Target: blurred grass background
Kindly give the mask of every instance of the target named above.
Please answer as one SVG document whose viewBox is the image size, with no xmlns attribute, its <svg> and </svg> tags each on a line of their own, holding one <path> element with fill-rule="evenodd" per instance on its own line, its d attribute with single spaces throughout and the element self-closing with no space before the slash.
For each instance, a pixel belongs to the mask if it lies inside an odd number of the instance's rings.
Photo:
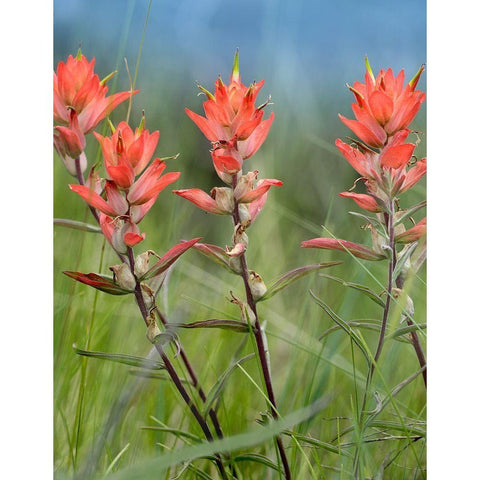
<svg viewBox="0 0 480 480">
<path fill-rule="evenodd" d="M 211 1 L 152 2 L 135 86 L 142 91 L 134 98 L 130 125 L 137 125 L 145 109 L 148 129 L 162 132 L 156 156 L 181 155 L 168 166 L 183 173 L 174 188 L 210 188 L 220 184 L 211 165 L 208 142 L 184 113 L 185 106 L 200 113 L 202 97 L 197 97 L 196 81 L 211 90 L 218 73 L 227 81 L 236 47 L 240 47 L 240 70 L 244 84 L 265 78 L 259 101 L 271 94 L 276 117 L 266 143 L 244 167 L 259 170 L 261 177 L 282 179 L 284 186 L 271 191 L 266 206 L 249 232 L 248 262 L 267 282 L 300 265 L 342 259 L 344 264 L 323 272 L 366 285 L 380 293 L 381 289 L 360 263 L 337 252 L 299 249 L 301 240 L 327 235 L 321 224 L 338 237 L 369 244 L 369 234 L 348 211 L 357 209 L 353 203 L 336 195 L 352 186 L 357 174 L 335 150 L 334 139 L 351 134 L 336 117 L 339 112 L 351 119 L 351 95 L 344 84 L 364 79 L 363 56 L 367 53 L 375 72 L 390 65 L 396 74 L 403 67 L 410 79 L 425 60 L 425 2 L 365 2 L 360 12 L 355 1 L 330 3 L 307 1 L 221 2 Z M 133 298 L 111 297 L 79 284 L 59 273 L 63 270 L 105 272 L 118 260 L 99 235 L 55 227 L 54 238 L 54 382 L 54 461 L 56 473 L 72 474 L 90 466 L 97 475 L 131 465 L 183 444 L 171 435 L 140 429 L 143 425 L 156 425 L 151 416 L 172 427 L 200 434 L 170 383 L 159 380 L 136 381 L 128 366 L 76 356 L 71 344 L 93 350 L 146 356 L 150 349 Z M 258 307 L 261 315 L 267 321 L 274 385 L 281 414 L 294 411 L 329 393 L 333 399 L 327 408 L 295 430 L 329 442 L 343 429 L 352 424 L 355 375 L 366 373 L 364 361 L 357 354 L 353 363 L 349 337 L 337 331 L 321 342 L 316 339 L 333 324 L 308 294 L 310 288 L 344 319 L 381 318 L 381 309 L 361 294 L 315 275 L 305 278 Z M 101 78 L 116 68 L 120 72 L 109 87 L 120 91 L 129 88 L 123 60 L 126 56 L 132 76 L 148 10 L 147 1 L 56 1 L 55 6 L 54 65 L 77 51 L 79 44 L 87 58 L 97 57 L 96 70 Z M 242 281 L 191 251 L 177 262 L 159 302 L 171 321 L 187 322 L 212 318 L 238 318 L 238 311 L 227 299 L 230 290 L 243 299 Z M 200 236 L 207 242 L 224 246 L 231 243 L 230 218 L 208 215 L 166 190 L 140 226 L 148 234 L 141 251 L 150 248 L 161 254 L 181 240 Z M 228 365 L 243 336 L 232 332 L 190 330 L 179 334 L 207 391 Z M 238 369 L 229 380 L 218 416 L 227 434 L 247 431 L 266 408 L 264 400 L 246 376 Z M 384 478 L 424 478 L 425 444 L 422 439 L 403 450 L 408 440 L 395 439 L 368 444 L 366 462 L 372 477 L 389 452 L 402 452 L 387 469 Z M 390 390 L 418 368 L 412 346 L 390 340 L 382 356 L 380 371 Z M 54 158 L 54 217 L 91 221 L 82 200 L 68 189 L 69 177 L 58 158 Z M 381 418 L 399 423 L 398 412 L 406 422 L 425 420 L 425 392 L 420 376 L 397 396 L 397 409 L 389 405 Z M 351 462 L 340 448 L 338 455 L 321 449 L 305 448 L 318 478 L 350 478 Z M 425 321 L 425 269 L 410 285 L 417 324 Z M 296 478 L 314 478 L 302 453 L 289 448 Z M 260 464 L 242 463 L 243 479 L 279 477 Z M 425 180 L 402 198 L 402 208 L 425 199 Z M 411 127 L 423 133 L 417 155 L 425 156 L 425 105 Z M 386 279 L 386 263 L 365 265 L 383 284 Z M 90 162 L 100 159 L 95 140 L 89 137 L 87 152 Z M 248 373 L 261 385 L 254 359 L 243 364 Z M 106 439 L 100 438 L 113 408 L 115 425 Z M 137 390 L 120 410 L 114 409 L 119 399 L 133 389 Z M 125 118 L 126 106 L 122 104 L 111 117 L 115 123 Z M 275 458 L 272 443 L 254 449 Z M 373 349 L 378 333 L 361 331 Z M 184 478 L 198 478 L 195 473 L 185 472 Z M 378 390 L 387 390 L 378 377 Z M 425 90 L 425 77 L 418 87 Z M 194 463 L 207 469 L 204 461 Z M 244 355 L 252 348 L 247 342 Z"/>
</svg>

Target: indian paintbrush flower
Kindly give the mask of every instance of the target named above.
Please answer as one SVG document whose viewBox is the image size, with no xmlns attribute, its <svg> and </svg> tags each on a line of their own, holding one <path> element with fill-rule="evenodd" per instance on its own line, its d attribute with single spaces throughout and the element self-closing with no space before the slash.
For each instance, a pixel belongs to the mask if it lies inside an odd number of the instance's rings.
<svg viewBox="0 0 480 480">
<path fill-rule="evenodd" d="M 339 115 L 342 122 L 348 127 L 364 142 L 371 147 L 380 148 L 385 145 L 389 137 L 402 130 L 406 129 L 420 109 L 421 105 L 425 100 L 425 94 L 415 88 L 424 69 L 423 65 L 408 84 L 404 85 L 405 75 L 403 69 L 395 78 L 392 69 L 380 70 L 379 74 L 375 77 L 366 58 L 366 68 L 365 83 L 355 82 L 350 89 L 354 95 L 356 102 L 351 104 L 356 120 L 351 120 Z"/>
<path fill-rule="evenodd" d="M 59 62 L 56 74 L 54 71 L 54 121 L 61 125 L 70 125 L 70 111 L 74 110 L 78 117 L 79 129 L 84 134 L 90 133 L 111 111 L 138 91 L 125 91 L 107 97 L 108 87 L 104 84 L 110 76 L 101 81 L 94 71 L 95 58 L 89 62 L 80 50 L 75 58 L 71 54 L 65 63 Z"/>
</svg>

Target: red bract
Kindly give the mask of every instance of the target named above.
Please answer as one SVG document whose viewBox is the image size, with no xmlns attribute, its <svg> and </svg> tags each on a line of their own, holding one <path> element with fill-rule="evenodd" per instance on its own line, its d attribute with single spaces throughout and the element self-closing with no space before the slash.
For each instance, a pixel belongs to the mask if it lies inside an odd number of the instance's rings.
<svg viewBox="0 0 480 480">
<path fill-rule="evenodd" d="M 80 51 L 75 58 L 70 55 L 65 63 L 59 62 L 56 74 L 54 71 L 54 119 L 58 124 L 68 125 L 70 120 L 69 110 L 73 109 L 78 116 L 79 127 L 83 134 L 91 132 L 101 120 L 122 102 L 139 91 L 121 92 L 107 97 L 108 88 L 94 72 L 95 59 L 88 61 Z"/>
<path fill-rule="evenodd" d="M 410 143 L 404 143 L 410 131 L 405 128 L 389 138 L 386 144 L 379 153 L 360 144 L 353 146 L 346 143 L 339 139 L 336 140 L 336 146 L 351 165 L 366 181 L 368 191 L 378 197 L 385 198 L 403 192 L 412 187 L 426 172 L 426 160 L 424 159 L 411 166 L 415 145 Z M 363 208 L 374 211 L 364 206 L 359 204 Z M 369 201 L 372 208 L 375 206 Z"/>
<path fill-rule="evenodd" d="M 378 148 L 384 146 L 390 136 L 401 130 L 406 129 L 416 115 L 425 99 L 425 93 L 415 89 L 424 69 L 423 65 L 412 80 L 404 86 L 405 75 L 403 69 L 395 78 L 392 69 L 380 70 L 376 79 L 366 59 L 367 71 L 365 78 L 365 83 L 355 82 L 353 87 L 349 87 L 355 97 L 356 101 L 351 107 L 357 120 L 351 120 L 339 115 L 342 122 L 348 127 L 364 142 L 371 147 Z"/>
<path fill-rule="evenodd" d="M 237 149 L 243 159 L 248 158 L 254 154 L 265 140 L 274 117 L 273 112 L 267 120 L 263 120 L 264 108 L 269 103 L 267 102 L 259 107 L 255 107 L 256 98 L 264 83 L 263 79 L 258 83 L 254 83 L 248 87 L 241 83 L 238 65 L 238 51 L 235 56 L 230 85 L 225 85 L 219 77 L 215 84 L 215 94 L 212 94 L 202 87 L 199 88 L 209 97 L 203 104 L 206 117 L 203 117 L 185 108 L 186 113 L 196 124 L 208 139 L 218 147 L 222 147 L 226 144 Z"/>
<path fill-rule="evenodd" d="M 132 184 L 136 175 L 139 175 L 144 169 L 150 160 L 156 148 L 159 138 L 159 132 L 156 131 L 150 134 L 149 130 L 144 129 L 142 124 L 134 133 L 126 122 L 120 122 L 115 131 L 111 137 L 104 137 L 94 132 L 94 134 L 101 146 L 107 173 L 121 188 L 129 188 Z"/>
</svg>

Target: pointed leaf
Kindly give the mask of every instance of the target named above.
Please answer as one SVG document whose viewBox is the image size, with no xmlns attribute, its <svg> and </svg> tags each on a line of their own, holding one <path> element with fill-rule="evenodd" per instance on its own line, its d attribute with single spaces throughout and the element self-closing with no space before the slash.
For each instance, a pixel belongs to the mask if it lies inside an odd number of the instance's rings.
<svg viewBox="0 0 480 480">
<path fill-rule="evenodd" d="M 68 219 L 58 218 L 54 218 L 54 225 L 66 227 L 74 229 L 79 230 L 95 233 L 102 233 L 101 228 L 95 225 L 90 224 L 83 222 Z"/>
<path fill-rule="evenodd" d="M 381 327 L 381 323 L 380 321 L 364 319 L 357 319 L 359 320 L 354 320 L 346 322 L 350 327 L 355 328 L 362 328 L 376 331 L 380 331 Z M 318 339 L 320 341 L 322 340 L 332 333 L 341 329 L 340 325 L 334 325 L 325 331 Z"/>
<path fill-rule="evenodd" d="M 405 247 L 403 251 L 402 249 L 402 254 L 400 258 L 398 260 L 395 266 L 395 268 L 393 274 L 393 280 L 394 282 L 401 273 L 406 263 L 410 258 L 418 244 L 418 242 L 414 242 Z"/>
<path fill-rule="evenodd" d="M 201 253 L 211 260 L 218 264 L 230 272 L 238 275 L 239 273 L 237 272 L 231 267 L 230 262 L 231 258 L 227 254 L 225 250 L 215 245 L 211 244 L 196 243 L 193 248 Z"/>
<path fill-rule="evenodd" d="M 339 447 L 323 441 L 304 435 L 300 434 L 296 432 L 286 430 L 288 431 L 283 432 L 287 435 L 294 437 L 299 441 L 320 448 L 322 448 L 332 453 L 339 454 Z M 342 455 L 352 458 L 352 454 L 347 451 L 342 450 Z"/>
<path fill-rule="evenodd" d="M 277 464 L 273 462 L 267 457 L 263 455 L 254 453 L 247 453 L 236 456 L 233 460 L 234 462 L 249 461 L 260 463 L 268 467 L 278 471 L 282 473 L 282 470 Z"/>
<path fill-rule="evenodd" d="M 200 238 L 200 237 L 176 245 L 172 248 L 161 258 L 157 261 L 155 265 L 148 270 L 140 279 L 140 281 L 143 281 L 153 277 L 167 270 L 178 258 L 195 244 Z"/>
<path fill-rule="evenodd" d="M 193 434 L 177 429 L 165 427 L 149 426 L 141 426 L 140 429 L 143 430 L 149 430 L 175 434 L 174 435 L 178 438 L 185 438 L 193 441 L 196 443 L 203 443 L 203 440 L 199 437 Z"/>
<path fill-rule="evenodd" d="M 90 351 L 79 349 L 74 343 L 73 348 L 78 355 L 106 360 L 114 362 L 142 368 L 150 370 L 160 370 L 165 368 L 163 364 L 160 362 L 153 361 L 146 358 L 139 357 L 125 354 L 117 354 L 94 351 Z"/>
<path fill-rule="evenodd" d="M 314 300 L 330 317 L 334 322 L 338 325 L 349 335 L 352 340 L 359 348 L 366 358 L 367 362 L 370 362 L 370 358 L 371 356 L 365 346 L 363 341 L 355 331 L 349 326 L 347 322 L 340 317 L 324 302 L 320 298 L 316 297 L 310 289 L 310 293 Z"/>
<path fill-rule="evenodd" d="M 93 287 L 106 293 L 114 295 L 123 295 L 128 294 L 133 292 L 122 288 L 115 284 L 112 277 L 94 273 L 90 273 L 86 274 L 79 272 L 67 271 L 63 271 L 64 274 L 75 280 L 85 284 Z"/>
<path fill-rule="evenodd" d="M 128 373 L 135 376 L 144 378 L 155 379 L 160 380 L 171 381 L 171 377 L 167 374 L 164 374 L 153 372 L 137 370 L 130 370 Z M 191 384 L 192 383 L 188 380 L 183 378 L 179 378 L 179 380 L 183 383 L 187 384 Z"/>
<path fill-rule="evenodd" d="M 407 218 L 411 216 L 419 210 L 425 207 L 427 203 L 426 201 L 422 201 L 402 213 L 401 215 L 397 217 L 394 224 L 395 226 L 399 224 Z"/>
<path fill-rule="evenodd" d="M 220 396 L 224 388 L 226 382 L 228 378 L 236 368 L 242 363 L 256 356 L 252 353 L 240 359 L 234 363 L 226 370 L 225 370 L 217 380 L 209 392 L 203 407 L 203 413 L 206 415 L 212 408 L 214 403 Z"/>
<path fill-rule="evenodd" d="M 341 264 L 341 261 L 337 261 L 335 262 L 331 262 L 319 264 L 314 264 L 301 267 L 292 270 L 283 274 L 280 278 L 267 288 L 267 290 L 264 295 L 256 301 L 262 301 L 270 298 L 283 289 L 295 281 L 309 274 L 310 273 L 315 272 L 321 269 Z"/>
<path fill-rule="evenodd" d="M 422 323 L 422 324 L 411 325 L 399 328 L 386 337 L 386 339 L 397 339 L 401 336 L 418 330 L 422 330 L 426 329 L 426 323 Z"/>
<path fill-rule="evenodd" d="M 348 213 L 354 216 L 360 217 L 376 228 L 379 233 L 385 233 L 385 228 L 383 224 L 375 217 L 363 214 L 364 213 L 349 211 Z"/>
<path fill-rule="evenodd" d="M 244 322 L 233 320 L 213 319 L 209 319 L 211 320 L 200 321 L 189 323 L 168 323 L 169 327 L 188 328 L 186 329 L 199 328 L 217 328 L 229 330 L 239 332 L 245 333 L 250 331 L 250 328 L 248 324 Z"/>
<path fill-rule="evenodd" d="M 348 282 L 340 278 L 328 275 L 329 274 L 320 274 L 318 275 L 324 278 L 330 279 L 343 285 L 349 288 L 354 289 L 363 293 L 372 300 L 383 308 L 385 305 L 383 299 L 372 290 L 364 285 Z"/>
</svg>

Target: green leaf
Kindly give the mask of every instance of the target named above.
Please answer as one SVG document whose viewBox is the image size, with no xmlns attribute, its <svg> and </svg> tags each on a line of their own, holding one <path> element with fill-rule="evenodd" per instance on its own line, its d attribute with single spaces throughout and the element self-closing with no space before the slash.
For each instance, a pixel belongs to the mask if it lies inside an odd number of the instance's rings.
<svg viewBox="0 0 480 480">
<path fill-rule="evenodd" d="M 361 218 L 366 221 L 377 229 L 378 233 L 384 236 L 385 237 L 387 237 L 386 230 L 385 232 L 385 227 L 382 222 L 381 222 L 375 217 L 370 216 L 363 214 L 359 212 L 349 211 L 348 213 L 354 216 L 360 217 Z"/>
<path fill-rule="evenodd" d="M 137 370 L 130 370 L 128 373 L 135 376 L 145 378 L 146 378 L 169 381 L 171 380 L 171 378 L 168 374 L 164 374 L 152 372 Z M 183 378 L 179 378 L 179 380 L 183 383 L 187 384 L 191 384 L 191 381 L 188 380 Z"/>
<path fill-rule="evenodd" d="M 315 271 L 344 263 L 340 261 L 335 262 L 331 262 L 319 264 L 315 264 L 299 267 L 283 274 L 280 278 L 268 287 L 266 293 L 256 301 L 262 301 L 270 298 L 283 289 L 295 281 Z"/>
<path fill-rule="evenodd" d="M 201 253 L 209 259 L 221 266 L 231 273 L 238 275 L 242 273 L 241 272 L 234 270 L 231 265 L 231 257 L 227 255 L 226 251 L 222 248 L 212 244 L 197 243 L 192 247 Z"/>
<path fill-rule="evenodd" d="M 90 224 L 83 222 L 67 219 L 58 218 L 54 218 L 54 225 L 66 227 L 78 230 L 90 232 L 95 233 L 102 233 L 101 228 L 95 225 Z"/>
<path fill-rule="evenodd" d="M 247 453 L 236 456 L 233 460 L 234 462 L 251 461 L 263 464 L 264 465 L 277 471 L 282 472 L 282 470 L 277 464 L 273 462 L 267 457 L 263 455 L 254 453 Z"/>
<path fill-rule="evenodd" d="M 239 321 L 233 320 L 213 319 L 209 319 L 211 320 L 200 321 L 189 323 L 169 323 L 169 327 L 173 327 L 184 328 L 188 329 L 201 328 L 217 328 L 229 330 L 243 333 L 248 332 L 250 327 L 247 323 Z"/>
<path fill-rule="evenodd" d="M 182 439 L 183 438 L 190 440 L 196 443 L 202 443 L 205 441 L 196 435 L 192 434 L 188 432 L 177 429 L 167 427 L 147 426 L 141 426 L 140 429 L 143 430 L 148 430 L 168 433 L 172 433 L 174 435 L 178 438 Z"/>
<path fill-rule="evenodd" d="M 320 274 L 318 275 L 324 278 L 330 279 L 343 285 L 349 288 L 351 288 L 361 292 L 383 308 L 386 306 L 382 298 L 369 288 L 363 285 L 349 282 L 337 277 L 331 276 L 327 274 Z"/>
<path fill-rule="evenodd" d="M 254 352 L 240 359 L 231 365 L 230 365 L 228 369 L 223 372 L 217 380 L 209 392 L 205 401 L 203 408 L 203 414 L 206 415 L 210 410 L 215 402 L 220 396 L 225 386 L 227 379 L 238 366 L 245 361 L 255 357 Z"/>
<path fill-rule="evenodd" d="M 367 362 L 370 362 L 370 355 L 365 346 L 363 341 L 355 331 L 349 326 L 347 322 L 340 317 L 324 302 L 320 298 L 316 297 L 310 289 L 310 293 L 314 300 L 330 317 L 330 318 L 346 332 L 352 340 L 359 348 L 366 358 Z"/>
<path fill-rule="evenodd" d="M 423 324 L 419 324 L 411 325 L 399 328 L 392 333 L 385 338 L 387 339 L 397 339 L 401 336 L 409 333 L 413 331 L 422 330 L 426 329 L 426 323 L 421 323 Z"/>
<path fill-rule="evenodd" d="M 419 203 L 410 208 L 405 211 L 399 216 L 396 219 L 394 224 L 395 226 L 399 224 L 407 218 L 411 216 L 419 210 L 425 207 L 427 203 L 426 201 L 423 201 Z M 399 213 L 401 212 L 397 212 L 397 216 Z"/>
<path fill-rule="evenodd" d="M 323 441 L 304 435 L 300 434 L 290 431 L 283 432 L 288 435 L 293 436 L 299 441 L 320 448 L 322 448 L 332 453 L 339 454 L 339 447 Z M 341 454 L 351 458 L 353 456 L 348 452 L 342 450 Z"/>
<path fill-rule="evenodd" d="M 322 397 L 313 403 L 282 418 L 271 422 L 267 426 L 252 428 L 250 431 L 210 442 L 205 442 L 201 444 L 182 448 L 155 458 L 142 461 L 116 472 L 110 476 L 110 480 L 151 480 L 158 479 L 160 474 L 169 468 L 183 462 L 213 454 L 217 452 L 229 452 L 259 445 L 271 440 L 286 430 L 313 417 L 328 405 L 328 400 Z"/>
<path fill-rule="evenodd" d="M 106 360 L 114 362 L 151 370 L 160 370 L 165 368 L 162 363 L 150 360 L 149 359 L 140 357 L 123 354 L 116 354 L 94 351 L 90 351 L 79 349 L 74 343 L 73 348 L 78 355 Z"/>
<path fill-rule="evenodd" d="M 418 242 L 413 242 L 402 250 L 402 254 L 398 260 L 395 267 L 393 274 L 393 280 L 394 282 L 401 273 L 403 268 L 415 250 L 418 244 Z"/>
<path fill-rule="evenodd" d="M 380 331 L 381 327 L 381 321 L 370 320 L 366 319 L 358 319 L 345 322 L 351 327 L 354 328 L 363 328 L 369 330 Z M 322 340 L 332 333 L 341 329 L 340 325 L 334 325 L 323 333 L 318 339 L 320 341 Z"/>
</svg>

